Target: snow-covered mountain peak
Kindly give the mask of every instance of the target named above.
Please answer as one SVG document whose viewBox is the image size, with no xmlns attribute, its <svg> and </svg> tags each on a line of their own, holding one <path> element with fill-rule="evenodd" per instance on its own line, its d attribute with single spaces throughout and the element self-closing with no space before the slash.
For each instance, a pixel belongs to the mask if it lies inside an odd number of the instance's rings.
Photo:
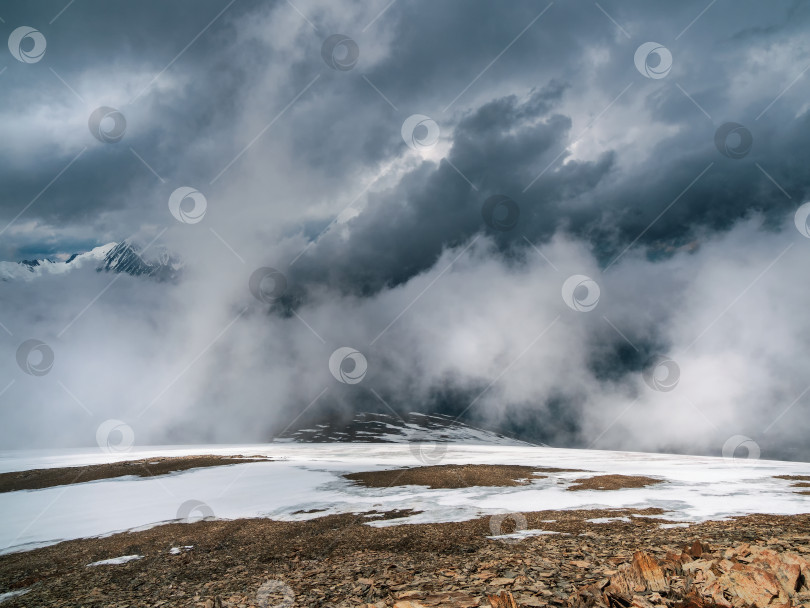
<svg viewBox="0 0 810 608">
<path fill-rule="evenodd" d="M 31 281 L 47 275 L 63 275 L 85 267 L 94 268 L 98 271 L 124 273 L 134 276 L 146 276 L 161 280 L 170 280 L 176 277 L 182 265 L 179 261 L 166 250 L 154 250 L 149 257 L 128 241 L 119 243 L 113 242 L 96 247 L 87 252 L 75 254 L 65 261 L 56 261 L 48 259 L 26 260 L 19 262 L 0 262 L 0 281 Z"/>
</svg>

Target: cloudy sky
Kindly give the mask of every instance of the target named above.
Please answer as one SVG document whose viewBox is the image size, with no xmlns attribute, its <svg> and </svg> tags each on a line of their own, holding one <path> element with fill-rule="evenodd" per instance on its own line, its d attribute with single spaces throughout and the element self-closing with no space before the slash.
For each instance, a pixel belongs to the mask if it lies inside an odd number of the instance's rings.
<svg viewBox="0 0 810 608">
<path fill-rule="evenodd" d="M 377 2 L 206 0 L 124 2 L 5 1 L 0 9 L 0 30 L 10 42 L 0 55 L 0 260 L 63 259 L 108 243 L 126 241 L 148 254 L 167 250 L 185 264 L 178 280 L 168 282 L 83 269 L 0 282 L 0 366 L 1 447 L 91 446 L 115 426 L 117 443 L 262 441 L 298 422 L 361 410 L 438 411 L 550 445 L 809 460 L 810 283 L 807 279 L 810 121 L 810 5 L 800 1 L 619 2 L 382 0 Z"/>
</svg>

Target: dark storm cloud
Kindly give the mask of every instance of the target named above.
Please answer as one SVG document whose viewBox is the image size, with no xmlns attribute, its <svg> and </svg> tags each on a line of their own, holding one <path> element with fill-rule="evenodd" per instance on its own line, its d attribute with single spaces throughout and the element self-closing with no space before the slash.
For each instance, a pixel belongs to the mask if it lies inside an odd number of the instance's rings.
<svg viewBox="0 0 810 608">
<path fill-rule="evenodd" d="M 603 26 L 601 15 L 556 5 L 546 10 L 548 3 L 516 2 L 506 12 L 486 1 L 471 2 L 452 2 L 429 5 L 421 3 L 395 3 L 374 27 L 390 33 L 390 53 L 380 61 L 372 62 L 363 56 L 372 35 L 363 31 L 365 23 L 359 21 L 342 33 L 355 37 L 360 49 L 360 58 L 355 68 L 347 73 L 323 72 L 328 81 L 328 91 L 322 95 L 317 112 L 311 113 L 295 127 L 294 149 L 316 169 L 328 175 L 351 174 L 360 167 L 379 165 L 403 149 L 398 127 L 412 113 L 428 114 L 448 131 L 468 111 L 516 89 L 526 92 L 543 86 L 554 77 L 564 80 L 578 71 L 579 55 L 565 50 L 583 46 L 581 42 L 606 43 L 613 38 L 612 30 Z M 323 33 L 332 33 L 335 26 L 329 19 L 315 22 Z M 478 79 L 478 74 L 508 46 L 510 50 Z M 320 39 L 314 34 L 307 44 L 320 45 Z"/>
<path fill-rule="evenodd" d="M 370 68 L 367 75 L 406 115 L 415 112 L 434 113 L 435 120 L 449 119 L 454 111 L 473 108 L 485 101 L 504 95 L 515 89 L 527 90 L 554 78 L 573 81 L 591 80 L 600 88 L 612 91 L 618 80 L 637 79 L 632 57 L 638 45 L 652 39 L 670 48 L 676 57 L 673 76 L 688 76 L 703 85 L 724 87 L 734 62 L 750 44 L 766 45 L 778 41 L 780 36 L 802 32 L 810 18 L 810 7 L 798 0 L 769 6 L 756 2 L 719 3 L 695 21 L 706 5 L 696 1 L 665 5 L 640 1 L 599 3 L 618 24 L 618 28 L 595 6 L 576 3 L 512 2 L 507 10 L 483 0 L 467 2 L 446 2 L 430 5 L 418 2 L 393 4 L 380 26 L 392 30 L 392 56 Z M 595 63 L 597 58 L 610 58 L 609 63 Z M 356 33 L 362 51 L 363 32 Z M 362 58 L 356 69 L 363 69 Z M 797 63 L 797 74 L 804 64 Z"/>
<path fill-rule="evenodd" d="M 156 3 L 149 7 L 88 0 L 74 3 L 57 16 L 67 2 L 8 2 L 2 6 L 3 36 L 22 24 L 37 28 L 47 37 L 47 52 L 42 60 L 31 65 L 17 62 L 7 54 L 0 101 L 7 110 L 0 115 L 0 129 L 6 133 L 6 145 L 0 151 L 3 160 L 0 178 L 5 185 L 0 200 L 0 230 L 4 227 L 42 191 L 47 189 L 14 223 L 36 222 L 40 227 L 37 238 L 46 239 L 49 225 L 86 227 L 86 238 L 100 231 L 99 216 L 118 213 L 119 228 L 111 230 L 115 238 L 122 238 L 155 217 L 149 197 L 158 180 L 135 152 L 167 181 L 181 171 L 186 180 L 211 173 L 219 158 L 201 164 L 194 143 L 199 137 L 216 137 L 223 123 L 229 124 L 228 110 L 245 76 L 239 65 L 218 51 L 229 46 L 233 37 L 232 21 L 256 6 L 249 2 L 230 7 L 200 39 L 179 54 L 227 5 L 219 0 L 190 3 Z M 94 108 L 102 105 L 117 108 L 127 121 L 123 139 L 114 143 L 100 143 L 93 135 L 87 123 Z M 24 236 L 16 237 L 6 232 L 0 250 L 3 259 L 19 258 Z M 50 188 L 45 186 L 70 164 Z M 71 246 L 67 236 L 63 247 Z"/>
<path fill-rule="evenodd" d="M 751 42 L 765 46 L 800 30 L 809 13 L 799 2 L 775 8 L 753 3 L 717 7 L 685 30 L 702 7 L 694 2 L 667 7 L 667 13 L 644 2 L 602 4 L 628 36 L 595 7 L 521 2 L 506 11 L 487 2 L 443 3 L 396 3 L 368 27 L 383 5 L 345 24 L 341 10 L 325 11 L 302 3 L 317 31 L 303 23 L 292 53 L 275 40 L 242 38 L 237 28 L 257 19 L 277 19 L 282 9 L 298 19 L 290 7 L 237 1 L 222 14 L 138 100 L 121 99 L 118 105 L 128 120 L 126 137 L 119 143 L 100 147 L 86 129 L 45 134 L 38 118 L 77 101 L 55 74 L 77 90 L 88 73 L 108 79 L 133 71 L 143 73 L 128 92 L 134 96 L 227 6 L 226 2 L 182 3 L 113 6 L 103 1 L 72 4 L 53 24 L 47 23 L 64 7 L 61 2 L 4 4 L 5 31 L 22 22 L 40 28 L 49 42 L 45 60 L 29 66 L 10 60 L 3 96 L 7 106 L 43 105 L 31 125 L 32 149 L 15 168 L 11 153 L 3 180 L 9 193 L 0 200 L 3 219 L 11 219 L 86 144 L 90 149 L 62 179 L 70 185 L 49 192 L 50 204 L 34 205 L 23 217 L 50 222 L 83 222 L 106 211 L 129 211 L 151 192 L 155 178 L 128 149 L 131 145 L 161 176 L 204 183 L 237 152 L 252 133 L 234 141 L 228 134 L 243 108 L 242 99 L 256 93 L 256 75 L 267 63 L 283 65 L 286 81 L 277 83 L 280 102 L 268 103 L 267 121 L 315 75 L 321 75 L 304 112 L 290 111 L 274 129 L 296 161 L 326 190 L 345 186 L 345 177 L 379 168 L 404 150 L 397 126 L 414 112 L 429 113 L 456 142 L 450 160 L 483 191 L 513 195 L 524 207 L 524 233 L 532 238 L 547 237 L 560 219 L 572 222 L 575 231 L 602 230 L 615 234 L 618 248 L 638 235 L 637 226 L 649 216 L 634 204 L 620 204 L 629 224 L 587 226 L 594 207 L 579 207 L 575 213 L 553 213 L 554 207 L 583 196 L 602 178 L 598 167 L 587 178 L 568 167 L 552 172 L 520 198 L 525 185 L 578 134 L 542 133 L 508 110 L 507 104 L 540 117 L 543 109 L 508 100 L 548 86 L 569 90 L 566 102 L 558 107 L 558 127 L 572 114 L 567 107 L 594 86 L 612 97 L 628 82 L 636 85 L 617 105 L 644 98 L 654 121 L 678 127 L 682 132 L 659 143 L 651 164 L 632 175 L 616 176 L 632 184 L 665 166 L 673 184 L 651 184 L 643 199 L 665 200 L 696 165 L 715 128 L 673 84 L 676 78 L 719 120 L 735 91 L 728 81 Z M 418 226 L 430 243 L 449 244 L 475 230 L 470 219 L 456 218 L 465 187 L 452 168 L 440 163 L 431 192 L 453 201 L 434 210 L 432 227 L 421 221 L 403 227 L 403 234 Z M 648 39 L 660 40 L 675 52 L 676 64 L 667 80 L 644 82 L 631 63 L 635 47 Z M 352 71 L 331 71 L 319 56 L 322 39 L 340 28 L 357 40 L 361 57 Z M 376 281 L 382 284 L 402 280 L 438 254 L 433 244 L 419 261 Z M 762 91 L 744 116 L 729 116 L 750 125 L 763 100 L 779 91 Z M 598 203 L 598 217 L 616 215 L 613 204 Z M 126 234 L 135 231 L 132 214 L 122 213 Z M 424 206 L 409 190 L 392 196 Z M 97 82 L 80 91 L 89 97 L 102 86 Z M 607 157 L 596 162 L 603 172 L 615 161 Z M 531 132 L 515 137 L 508 131 L 519 126 Z M 378 36 L 382 36 L 390 50 L 380 55 Z M 46 143 L 54 134 L 62 145 L 56 148 Z M 715 225 L 730 218 L 716 212 Z M 158 91 L 161 84 L 176 84 L 167 92 Z M 771 114 L 758 125 L 770 129 Z M 84 114 L 96 104 L 88 97 Z M 397 108 L 383 100 L 372 84 Z M 666 232 L 664 223 L 653 234 Z M 590 65 L 599 56 L 605 63 Z M 604 107 L 590 109 L 591 117 Z"/>
<path fill-rule="evenodd" d="M 448 160 L 435 164 L 426 162 L 404 178 L 397 188 L 372 198 L 368 209 L 348 223 L 352 239 L 347 245 L 337 229 L 328 233 L 318 242 L 317 248 L 297 262 L 292 275 L 299 282 L 327 283 L 334 288 L 366 294 L 403 282 L 433 265 L 445 246 L 457 245 L 485 227 L 481 212 L 483 201 L 492 194 L 519 192 L 519 185 L 529 183 L 532 171 L 543 162 L 549 162 L 561 147 L 570 128 L 570 119 L 561 115 L 548 115 L 553 103 L 559 100 L 564 87 L 555 82 L 521 102 L 514 96 L 491 101 L 459 123 Z M 550 235 L 557 228 L 560 214 L 555 209 L 568 198 L 595 187 L 611 167 L 611 154 L 596 163 L 569 163 L 528 197 L 521 197 L 521 230 L 514 241 L 525 234 L 532 238 Z M 472 181 L 472 185 L 454 169 L 453 164 Z"/>
<path fill-rule="evenodd" d="M 683 245 L 708 230 L 724 230 L 755 211 L 763 214 L 775 224 L 795 208 L 794 198 L 800 200 L 810 194 L 810 173 L 801 157 L 810 133 L 810 115 L 798 118 L 789 133 L 780 134 L 764 129 L 754 131 L 755 148 L 744 159 L 728 159 L 714 146 L 714 127 L 707 122 L 656 146 L 650 159 L 632 174 L 622 175 L 619 183 L 605 184 L 605 178 L 614 168 L 615 155 L 607 153 L 597 162 L 570 161 L 522 194 L 520 188 L 531 181 L 534 170 L 548 163 L 556 152 L 566 146 L 571 121 L 561 115 L 548 115 L 549 102 L 559 97 L 562 87 L 553 85 L 520 104 L 514 96 L 490 102 L 458 124 L 448 162 L 426 163 L 403 180 L 398 188 L 371 200 L 368 210 L 348 223 L 351 237 L 348 244 L 337 229 L 321 238 L 312 252 L 297 262 L 293 276 L 300 282 L 328 283 L 338 289 L 366 293 L 401 283 L 432 265 L 444 247 L 453 246 L 486 227 L 481 218 L 482 203 L 491 194 L 506 193 L 518 201 L 521 216 L 517 228 L 497 235 L 505 250 L 551 236 L 560 227 L 588 240 L 607 266 L 632 243 L 660 250 Z M 767 176 L 759 166 L 772 167 Z"/>
<path fill-rule="evenodd" d="M 793 132 L 775 140 L 765 133 L 755 135 L 755 148 L 744 159 L 732 160 L 719 154 L 709 136 L 714 134 L 708 130 L 702 130 L 703 141 L 693 139 L 694 152 L 677 163 L 650 163 L 642 173 L 615 190 L 601 193 L 601 214 L 592 206 L 593 215 L 584 224 L 596 230 L 616 231 L 602 240 L 595 240 L 594 244 L 608 262 L 631 242 L 659 249 L 682 245 L 704 233 L 706 228 L 713 231 L 728 229 L 736 221 L 756 212 L 763 214 L 774 225 L 796 209 L 796 200 L 803 200 L 810 192 L 810 173 L 798 158 L 810 133 L 810 116 L 804 116 L 796 121 Z M 767 172 L 777 185 L 759 168 L 770 167 Z"/>
<path fill-rule="evenodd" d="M 200 0 L 192 3 L 174 2 L 156 2 L 148 4 L 148 11 L 142 5 L 126 3 L 110 3 L 103 0 L 79 0 L 65 9 L 69 2 L 54 0 L 32 3 L 23 0 L 9 0 L 3 3 L 2 16 L 5 22 L 4 30 L 8 32 L 20 25 L 27 24 L 40 30 L 46 35 L 50 51 L 49 62 L 54 67 L 74 71 L 87 64 L 120 61 L 137 55 L 138 59 L 159 62 L 168 57 L 164 64 L 183 47 L 177 47 L 178 42 L 187 43 L 229 3 L 218 0 Z M 248 8 L 256 7 L 255 3 L 239 3 Z"/>
</svg>

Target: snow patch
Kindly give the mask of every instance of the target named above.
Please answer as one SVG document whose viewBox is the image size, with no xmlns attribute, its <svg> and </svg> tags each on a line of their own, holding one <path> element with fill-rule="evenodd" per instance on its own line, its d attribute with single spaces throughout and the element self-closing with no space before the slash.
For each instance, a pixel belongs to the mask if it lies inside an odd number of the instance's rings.
<svg viewBox="0 0 810 608">
<path fill-rule="evenodd" d="M 548 535 L 570 535 L 569 533 L 554 531 L 535 529 L 530 530 L 523 530 L 508 534 L 487 537 L 488 539 L 505 541 L 512 540 L 520 540 L 531 536 Z"/>
<path fill-rule="evenodd" d="M 115 558 L 108 559 L 90 563 L 85 567 L 92 567 L 104 565 L 118 565 L 127 563 L 131 561 L 142 559 L 144 556 L 142 555 L 134 554 L 132 555 L 122 556 Z"/>
<path fill-rule="evenodd" d="M 619 521 L 627 523 L 631 522 L 631 519 L 625 516 L 618 517 L 608 517 L 588 519 L 584 521 L 591 523 L 602 524 L 609 523 Z"/>
<path fill-rule="evenodd" d="M 28 593 L 31 589 L 23 589 L 19 590 L 16 590 L 3 593 L 0 593 L 0 603 L 15 597 Z"/>
</svg>

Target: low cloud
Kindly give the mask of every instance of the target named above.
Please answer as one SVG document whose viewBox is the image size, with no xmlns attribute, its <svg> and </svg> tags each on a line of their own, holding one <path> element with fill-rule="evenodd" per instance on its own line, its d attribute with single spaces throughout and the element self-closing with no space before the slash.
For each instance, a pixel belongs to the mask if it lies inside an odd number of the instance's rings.
<svg viewBox="0 0 810 608">
<path fill-rule="evenodd" d="M 4 397 L 9 405 L 2 443 L 16 447 L 92 443 L 99 422 L 114 417 L 130 424 L 139 443 L 207 441 L 266 441 L 306 410 L 313 416 L 380 408 L 380 398 L 397 411 L 442 411 L 481 424 L 520 432 L 526 438 L 551 445 L 718 454 L 729 436 L 748 435 L 761 445 L 764 458 L 805 458 L 807 404 L 802 398 L 808 360 L 805 343 L 810 332 L 802 307 L 810 293 L 799 278 L 809 241 L 788 224 L 781 231 L 763 231 L 760 220 L 739 223 L 725 235 L 706 237 L 696 249 L 679 251 L 664 261 L 651 261 L 635 252 L 603 274 L 587 243 L 560 232 L 537 251 L 528 249 L 518 256 L 503 256 L 492 238 L 480 233 L 461 246 L 445 250 L 431 268 L 399 285 L 366 297 L 325 290 L 288 316 L 278 316 L 250 293 L 245 275 L 215 286 L 193 276 L 177 286 L 123 276 L 83 316 L 75 317 L 95 289 L 103 289 L 116 276 L 81 270 L 18 287 L 17 296 L 28 308 L 2 321 L 18 331 L 2 340 L 10 347 L 30 336 L 45 341 L 55 352 L 54 368 L 44 377 L 27 376 L 15 365 L 5 367 L 1 384 L 13 383 Z M 368 372 L 359 384 L 340 384 L 328 370 L 331 352 L 345 345 L 360 351 L 368 362 Z M 573 274 L 587 275 L 599 285 L 599 299 L 594 309 L 583 313 L 566 304 L 562 285 Z M 674 376 L 659 373 L 662 391 L 643 377 L 655 355 L 675 361 Z"/>
</svg>

